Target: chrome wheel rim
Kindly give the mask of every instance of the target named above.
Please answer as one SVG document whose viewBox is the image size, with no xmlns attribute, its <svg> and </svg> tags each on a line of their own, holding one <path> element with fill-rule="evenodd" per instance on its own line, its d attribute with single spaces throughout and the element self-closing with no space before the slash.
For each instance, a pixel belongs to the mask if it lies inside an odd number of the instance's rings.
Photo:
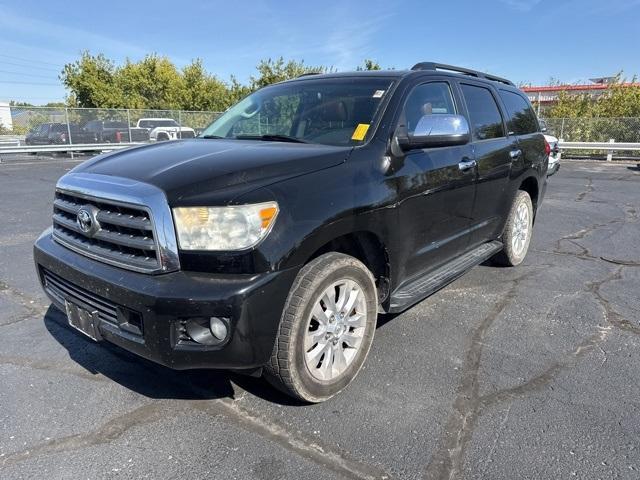
<svg viewBox="0 0 640 480">
<path fill-rule="evenodd" d="M 530 227 L 530 216 L 528 206 L 522 201 L 518 206 L 516 210 L 515 220 L 513 225 L 512 248 L 514 252 L 517 256 L 521 256 L 525 249 L 529 237 Z"/>
<path fill-rule="evenodd" d="M 316 299 L 305 330 L 304 347 L 304 353 L 305 363 L 310 373 L 315 379 L 323 381 L 331 381 L 342 375 L 353 362 L 363 342 L 365 331 L 367 315 L 365 295 L 361 286 L 352 279 L 344 279 L 334 283 L 321 293 Z"/>
</svg>

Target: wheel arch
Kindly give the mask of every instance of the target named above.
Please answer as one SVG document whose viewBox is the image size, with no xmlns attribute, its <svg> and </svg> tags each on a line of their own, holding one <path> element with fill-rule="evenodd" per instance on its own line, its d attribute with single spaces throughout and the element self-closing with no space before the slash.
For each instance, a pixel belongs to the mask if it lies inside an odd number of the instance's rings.
<svg viewBox="0 0 640 480">
<path fill-rule="evenodd" d="M 538 181 L 536 177 L 532 175 L 525 178 L 520 184 L 518 190 L 522 190 L 528 193 L 531 199 L 533 206 L 534 212 L 534 216 L 537 211 L 539 194 L 539 186 Z"/>
<path fill-rule="evenodd" d="M 378 298 L 380 303 L 384 303 L 388 298 L 390 293 L 390 263 L 388 250 L 382 240 L 376 233 L 365 230 L 359 230 L 338 236 L 326 242 L 310 254 L 304 263 L 308 263 L 321 255 L 330 252 L 344 253 L 358 259 L 370 270 L 374 277 L 378 293 Z"/>
</svg>

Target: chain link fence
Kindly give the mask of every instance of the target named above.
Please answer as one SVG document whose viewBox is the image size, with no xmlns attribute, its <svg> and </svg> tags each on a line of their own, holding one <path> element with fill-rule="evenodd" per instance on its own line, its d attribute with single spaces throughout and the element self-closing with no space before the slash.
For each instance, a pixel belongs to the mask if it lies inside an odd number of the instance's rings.
<svg viewBox="0 0 640 480">
<path fill-rule="evenodd" d="M 107 109 L 3 106 L 0 127 L 0 142 L 14 140 L 27 145 L 115 143 L 142 142 L 170 140 L 182 138 L 192 138 L 197 135 L 220 115 L 220 112 L 168 110 L 122 109 Z"/>
<path fill-rule="evenodd" d="M 549 134 L 569 142 L 607 142 L 613 138 L 616 142 L 627 143 L 640 143 L 640 117 L 621 117 L 617 118 L 549 118 L 545 119 L 547 124 Z"/>
<path fill-rule="evenodd" d="M 103 109 L 52 107 L 15 107 L 0 104 L 0 145 L 12 142 L 24 145 L 45 145 L 144 142 L 169 140 L 183 138 L 192 138 L 198 134 L 219 116 L 221 112 L 201 111 L 126 109 Z M 568 142 L 607 142 L 640 143 L 640 117 L 614 118 L 545 118 L 549 134 Z M 602 152 L 574 151 L 578 155 L 602 154 Z M 264 124 L 259 128 L 271 131 L 274 125 Z"/>
<path fill-rule="evenodd" d="M 612 140 L 617 143 L 640 143 L 640 117 L 604 117 L 599 118 L 545 118 L 548 129 L 547 133 L 567 142 L 608 142 Z M 602 156 L 607 154 L 600 151 L 578 150 L 571 150 L 568 154 L 572 156 Z M 640 151 L 630 151 L 618 156 L 629 157 L 635 157 L 640 156 Z"/>
</svg>

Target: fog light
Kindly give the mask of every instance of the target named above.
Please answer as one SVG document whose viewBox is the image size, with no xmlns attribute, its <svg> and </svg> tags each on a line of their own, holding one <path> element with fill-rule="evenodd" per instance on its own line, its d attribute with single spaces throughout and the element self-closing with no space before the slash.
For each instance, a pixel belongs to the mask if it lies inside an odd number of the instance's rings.
<svg viewBox="0 0 640 480">
<path fill-rule="evenodd" d="M 227 327 L 223 320 L 217 317 L 211 317 L 210 322 L 210 329 L 212 333 L 217 339 L 222 341 L 226 338 L 227 334 Z"/>
<path fill-rule="evenodd" d="M 225 319 L 215 317 L 208 318 L 195 318 L 183 320 L 180 323 L 184 333 L 189 337 L 184 339 L 180 334 L 180 344 L 190 340 L 198 344 L 210 346 L 222 343 L 226 338 L 228 334 L 228 328 Z"/>
</svg>

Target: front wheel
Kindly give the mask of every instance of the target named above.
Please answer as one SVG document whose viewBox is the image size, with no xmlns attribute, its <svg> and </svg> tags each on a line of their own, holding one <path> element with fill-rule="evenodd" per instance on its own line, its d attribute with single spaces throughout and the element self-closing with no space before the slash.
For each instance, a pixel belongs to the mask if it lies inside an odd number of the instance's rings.
<svg viewBox="0 0 640 480">
<path fill-rule="evenodd" d="M 319 402 L 327 400 L 342 390 L 354 379 L 364 363 L 371 345 L 376 327 L 377 313 L 377 299 L 375 283 L 372 274 L 360 261 L 347 255 L 331 252 L 317 258 L 302 268 L 295 280 L 286 302 L 272 356 L 265 369 L 265 376 L 270 383 L 287 394 L 307 402 Z"/>
<path fill-rule="evenodd" d="M 494 260 L 497 264 L 505 266 L 517 266 L 523 261 L 528 251 L 532 233 L 533 221 L 533 207 L 531 199 L 527 191 L 519 190 L 516 195 L 505 226 L 502 239 L 504 247 L 502 251 L 495 256 Z"/>
</svg>

